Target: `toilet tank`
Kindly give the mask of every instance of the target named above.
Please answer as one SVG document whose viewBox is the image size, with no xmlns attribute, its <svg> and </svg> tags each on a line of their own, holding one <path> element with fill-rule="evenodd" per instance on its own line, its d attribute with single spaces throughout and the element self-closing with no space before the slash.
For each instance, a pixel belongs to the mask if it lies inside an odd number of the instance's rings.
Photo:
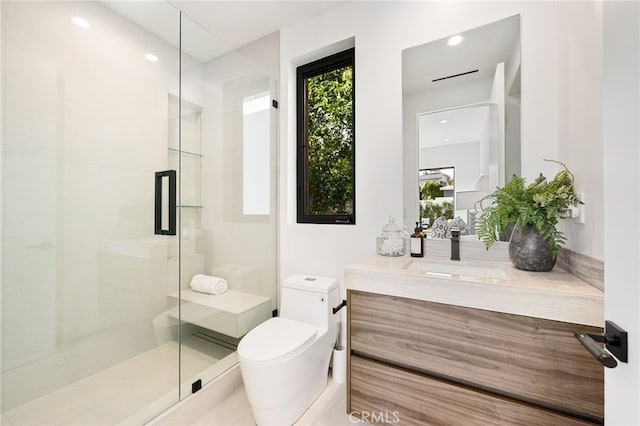
<svg viewBox="0 0 640 426">
<path fill-rule="evenodd" d="M 294 274 L 283 281 L 281 288 L 281 303 L 280 316 L 328 329 L 339 322 L 340 314 L 333 314 L 332 309 L 339 304 L 339 286 L 337 278 L 317 276 L 305 274 Z"/>
</svg>

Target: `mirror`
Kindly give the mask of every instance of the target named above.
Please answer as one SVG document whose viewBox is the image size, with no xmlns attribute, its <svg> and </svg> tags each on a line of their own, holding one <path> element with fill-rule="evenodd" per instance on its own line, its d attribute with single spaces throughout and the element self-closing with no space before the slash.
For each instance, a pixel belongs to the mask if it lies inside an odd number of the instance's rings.
<svg viewBox="0 0 640 426">
<path fill-rule="evenodd" d="M 453 36 L 405 49 L 402 56 L 403 78 L 404 224 L 432 223 L 433 219 L 423 220 L 426 203 L 453 203 L 454 215 L 462 218 L 467 225 L 468 233 L 474 233 L 475 202 L 520 173 L 520 17 L 516 15 L 493 23 L 457 34 L 460 41 L 455 45 Z M 455 169 L 455 179 L 441 185 L 443 190 L 448 190 L 452 198 L 442 197 L 426 200 L 423 177 L 426 170 Z"/>
</svg>

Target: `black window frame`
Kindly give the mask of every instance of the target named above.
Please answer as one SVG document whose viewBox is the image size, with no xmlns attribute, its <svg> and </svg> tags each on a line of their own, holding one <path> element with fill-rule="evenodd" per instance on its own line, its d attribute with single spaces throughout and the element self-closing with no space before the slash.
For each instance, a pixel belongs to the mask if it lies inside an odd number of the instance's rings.
<svg viewBox="0 0 640 426">
<path fill-rule="evenodd" d="M 296 103 L 297 129 L 297 181 L 296 185 L 297 193 L 297 223 L 328 224 L 345 224 L 356 225 L 356 175 L 355 171 L 356 149 L 356 134 L 355 127 L 356 123 L 355 110 L 355 48 L 351 48 L 301 66 L 297 67 L 296 92 L 297 99 Z M 307 133 L 307 90 L 306 79 L 341 68 L 352 66 L 352 156 L 351 160 L 352 202 L 352 214 L 334 215 L 306 214 L 308 201 L 306 188 L 308 172 Z"/>
</svg>

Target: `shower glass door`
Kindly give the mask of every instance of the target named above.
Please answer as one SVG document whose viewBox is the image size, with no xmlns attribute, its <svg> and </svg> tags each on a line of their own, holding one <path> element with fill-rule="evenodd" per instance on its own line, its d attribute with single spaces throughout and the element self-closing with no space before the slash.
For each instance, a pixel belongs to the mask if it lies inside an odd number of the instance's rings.
<svg viewBox="0 0 640 426">
<path fill-rule="evenodd" d="M 171 99 L 179 96 L 179 34 L 180 12 L 167 3 L 141 2 L 120 10 L 121 3 L 97 2 L 2 2 L 2 194 L 1 407 L 2 423 L 11 425 L 64 424 L 141 424 L 178 400 L 179 339 L 166 339 L 167 295 L 179 289 L 179 255 L 175 243 L 178 237 L 154 235 L 154 173 L 171 169 L 168 153 L 173 105 Z M 138 19 L 146 15 L 154 18 L 154 23 Z"/>
<path fill-rule="evenodd" d="M 166 2 L 47 2 L 1 1 L 2 38 L 1 220 L 1 248 L 0 421 L 8 425 L 85 425 L 142 424 L 237 364 L 236 344 L 250 329 L 270 317 L 276 306 L 276 111 L 274 100 L 277 70 L 268 72 L 225 44 Z M 194 291 L 190 286 L 195 275 L 205 275 L 222 283 L 217 295 Z M 277 52 L 277 36 L 248 47 L 264 63 L 264 47 Z M 168 182 L 175 178 L 175 194 Z"/>
<path fill-rule="evenodd" d="M 277 38 L 259 41 L 260 45 L 246 46 L 247 55 L 229 47 L 189 17 L 182 14 L 180 100 L 172 99 L 169 103 L 180 107 L 170 124 L 169 166 L 181 170 L 179 196 L 179 237 L 176 241 L 180 255 L 180 289 L 169 296 L 169 300 L 180 301 L 181 379 L 181 398 L 188 396 L 200 383 L 205 384 L 237 363 L 236 347 L 241 337 L 258 324 L 271 317 L 276 305 L 276 128 L 277 110 L 272 103 L 276 89 L 275 78 L 250 59 L 251 52 L 260 52 L 260 58 L 264 60 L 264 50 L 277 45 Z M 219 294 L 205 294 L 192 290 L 190 283 L 195 275 L 203 275 L 224 281 L 227 290 Z"/>
</svg>

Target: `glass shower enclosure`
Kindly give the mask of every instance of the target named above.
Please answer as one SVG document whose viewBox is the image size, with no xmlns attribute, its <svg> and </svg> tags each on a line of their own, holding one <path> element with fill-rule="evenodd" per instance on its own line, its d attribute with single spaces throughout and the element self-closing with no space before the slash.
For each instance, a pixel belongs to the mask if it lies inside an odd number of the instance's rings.
<svg viewBox="0 0 640 426">
<path fill-rule="evenodd" d="M 276 196 L 274 78 L 166 2 L 23 2 L 3 1 L 0 5 L 2 39 L 1 132 L 1 257 L 0 413 L 3 425 L 70 424 L 142 424 L 190 394 L 198 380 L 204 385 L 236 364 L 237 341 L 251 328 L 270 317 L 276 306 Z M 228 289 L 220 294 L 200 293 L 189 287 L 194 276 L 203 274 L 224 280 Z"/>
</svg>

